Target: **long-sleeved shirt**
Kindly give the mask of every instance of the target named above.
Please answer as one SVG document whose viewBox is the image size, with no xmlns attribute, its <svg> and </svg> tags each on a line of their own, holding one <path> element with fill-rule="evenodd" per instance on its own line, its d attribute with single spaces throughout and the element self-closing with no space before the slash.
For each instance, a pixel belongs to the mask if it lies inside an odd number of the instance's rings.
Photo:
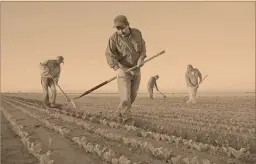
<svg viewBox="0 0 256 164">
<path fill-rule="evenodd" d="M 120 67 L 128 67 L 128 68 L 132 67 L 136 65 L 138 60 L 140 57 L 145 58 L 146 58 L 146 47 L 145 42 L 140 31 L 138 29 L 134 28 L 130 28 L 130 32 L 131 32 L 129 36 L 122 36 L 117 34 L 117 32 L 116 32 L 109 38 L 108 43 L 105 54 L 107 61 L 108 65 L 112 68 L 116 70 Z"/>
<path fill-rule="evenodd" d="M 196 68 L 193 68 L 189 71 L 188 71 L 185 73 L 186 83 L 188 87 L 194 87 L 198 85 L 198 79 L 199 77 L 200 81 L 202 80 L 202 76 L 200 71 Z"/>
<path fill-rule="evenodd" d="M 152 87 L 156 86 L 157 89 L 157 85 L 156 81 L 157 79 L 153 76 L 149 79 L 148 84 L 148 85 Z"/>
<path fill-rule="evenodd" d="M 61 70 L 60 69 L 60 64 L 57 63 L 56 60 L 46 60 L 46 61 L 42 63 L 45 66 L 43 67 L 41 64 L 39 65 L 40 69 L 42 70 L 41 75 L 41 77 L 47 77 L 51 78 L 51 76 L 58 81 L 58 78 L 59 80 Z M 49 72 L 49 74 L 46 70 L 44 67 L 46 67 L 47 69 L 48 67 Z"/>
</svg>

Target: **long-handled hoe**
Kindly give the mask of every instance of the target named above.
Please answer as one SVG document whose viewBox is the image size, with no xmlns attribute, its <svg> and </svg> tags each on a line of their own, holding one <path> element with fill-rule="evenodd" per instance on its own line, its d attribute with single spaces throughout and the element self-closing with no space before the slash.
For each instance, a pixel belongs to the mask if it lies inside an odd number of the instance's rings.
<svg viewBox="0 0 256 164">
<path fill-rule="evenodd" d="M 66 97 L 67 101 L 65 104 L 66 107 L 67 105 L 68 109 L 76 109 L 76 105 L 74 101 L 68 97 L 58 84 L 58 83 L 55 82 L 51 74 L 48 72 L 50 76 L 54 82 L 56 86 L 60 89 L 64 96 Z M 45 69 L 45 66 L 40 62 L 40 63 Z M 47 71 L 46 68 L 45 70 Z"/>
<path fill-rule="evenodd" d="M 99 88 L 109 83 L 117 78 L 115 75 L 114 77 L 110 78 L 110 79 L 105 81 L 98 85 L 86 91 L 82 94 L 74 98 L 74 99 L 78 99 L 86 95 Z M 144 63 L 146 63 L 155 58 L 165 53 L 165 50 L 162 51 L 155 55 L 147 59 L 146 59 Z M 135 66 L 131 68 L 126 71 L 125 73 L 129 72 L 137 68 L 137 66 Z"/>
<path fill-rule="evenodd" d="M 163 95 L 163 98 L 166 98 L 167 96 L 158 90 L 159 93 Z"/>
<path fill-rule="evenodd" d="M 76 99 L 78 99 L 86 95 L 103 86 L 109 83 L 117 78 L 115 75 L 114 77 L 110 78 L 110 79 L 105 81 L 94 87 L 86 91 L 82 94 L 78 96 L 73 98 L 74 99 L 70 99 L 61 88 L 57 83 L 55 83 L 64 95 L 66 97 L 67 101 L 68 109 L 75 110 L 73 109 L 77 109 L 77 107 L 74 101 Z M 146 63 L 155 58 L 165 53 L 165 50 L 162 51 L 155 55 L 151 57 L 144 61 L 146 62 L 143 63 Z M 137 68 L 137 66 L 135 66 L 131 68 L 126 71 L 125 73 L 127 73 Z M 71 106 L 71 108 L 69 104 L 73 105 Z M 42 63 L 40 64 L 44 67 L 42 64 Z M 52 77 L 51 77 L 52 79 L 54 78 Z"/>
</svg>

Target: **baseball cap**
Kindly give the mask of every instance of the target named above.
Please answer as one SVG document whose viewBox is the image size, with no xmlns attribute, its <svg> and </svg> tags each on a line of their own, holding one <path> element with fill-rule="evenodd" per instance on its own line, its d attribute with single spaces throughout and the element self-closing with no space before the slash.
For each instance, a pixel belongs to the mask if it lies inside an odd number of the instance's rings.
<svg viewBox="0 0 256 164">
<path fill-rule="evenodd" d="M 128 20 L 126 16 L 124 15 L 119 15 L 115 17 L 114 22 L 114 27 L 121 26 L 123 26 L 126 22 L 127 24 Z"/>
<path fill-rule="evenodd" d="M 190 63 L 189 65 L 188 63 L 187 68 L 193 68 L 193 67 Z"/>
<path fill-rule="evenodd" d="M 64 57 L 62 56 L 57 56 L 57 60 L 60 60 L 63 64 L 64 62 Z"/>
</svg>

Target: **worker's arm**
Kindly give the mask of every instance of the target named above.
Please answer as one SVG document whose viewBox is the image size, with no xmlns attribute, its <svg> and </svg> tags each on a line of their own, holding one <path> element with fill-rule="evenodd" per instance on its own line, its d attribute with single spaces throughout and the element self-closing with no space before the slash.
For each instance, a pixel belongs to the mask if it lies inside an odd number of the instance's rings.
<svg viewBox="0 0 256 164">
<path fill-rule="evenodd" d="M 187 72 L 186 71 L 185 77 L 187 86 L 191 87 L 195 87 L 191 82 Z"/>
<path fill-rule="evenodd" d="M 156 89 L 158 92 L 158 87 L 156 82 L 155 85 Z"/>
<path fill-rule="evenodd" d="M 146 57 L 146 45 L 144 40 L 140 31 L 139 31 L 141 43 L 140 46 L 141 46 L 140 49 L 140 56 L 137 62 L 137 67 L 140 67 L 144 65 L 144 61 Z"/>
<path fill-rule="evenodd" d="M 115 42 L 112 37 L 108 40 L 108 43 L 105 54 L 107 62 L 108 65 L 115 70 L 117 70 L 119 67 L 115 57 L 118 55 L 117 48 L 115 44 Z"/>
<path fill-rule="evenodd" d="M 199 73 L 199 77 L 200 81 L 199 83 L 202 83 L 202 75 L 200 71 L 198 69 Z"/>
<path fill-rule="evenodd" d="M 48 67 L 47 66 L 48 60 L 47 60 L 43 62 L 40 62 L 39 67 L 41 70 L 46 70 L 44 69 Z"/>
<path fill-rule="evenodd" d="M 60 75 L 60 72 L 53 78 L 54 82 L 58 84 L 59 79 Z"/>
<path fill-rule="evenodd" d="M 200 82 L 199 80 L 199 84 L 202 83 L 202 75 L 200 71 L 196 68 Z"/>
<path fill-rule="evenodd" d="M 140 58 L 144 59 L 143 60 L 147 57 L 146 52 L 146 44 L 144 39 L 140 31 L 141 37 L 141 47 L 142 45 L 141 49 Z"/>
<path fill-rule="evenodd" d="M 54 73 L 53 78 L 54 82 L 58 84 L 59 79 L 61 71 L 60 66 L 61 65 L 55 65 L 54 63 L 53 68 Z"/>
<path fill-rule="evenodd" d="M 49 70 L 48 66 L 47 63 L 48 65 L 48 60 L 44 61 L 44 62 L 39 64 L 39 68 L 42 70 L 50 71 Z"/>
</svg>

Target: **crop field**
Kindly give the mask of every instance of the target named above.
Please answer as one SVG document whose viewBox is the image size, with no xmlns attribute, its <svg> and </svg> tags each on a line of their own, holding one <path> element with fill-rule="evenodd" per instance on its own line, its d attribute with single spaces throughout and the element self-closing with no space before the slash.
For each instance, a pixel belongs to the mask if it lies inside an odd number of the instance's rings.
<svg viewBox="0 0 256 164">
<path fill-rule="evenodd" d="M 133 105 L 132 110 L 135 121 L 135 125 L 127 125 L 119 123 L 115 120 L 119 100 L 117 96 L 98 95 L 92 96 L 87 96 L 75 101 L 78 108 L 76 111 L 72 111 L 67 108 L 44 108 L 41 94 L 30 94 L 23 93 L 19 94 L 2 94 L 1 99 L 1 164 L 8 164 L 110 164 L 228 164 L 256 164 L 256 125 L 255 94 L 233 95 L 225 95 L 199 96 L 197 104 L 186 104 L 186 96 L 181 96 L 171 95 L 166 98 L 159 96 L 154 100 L 150 100 L 146 97 L 138 97 Z M 57 104 L 64 104 L 65 100 L 63 96 L 57 95 Z"/>
</svg>

